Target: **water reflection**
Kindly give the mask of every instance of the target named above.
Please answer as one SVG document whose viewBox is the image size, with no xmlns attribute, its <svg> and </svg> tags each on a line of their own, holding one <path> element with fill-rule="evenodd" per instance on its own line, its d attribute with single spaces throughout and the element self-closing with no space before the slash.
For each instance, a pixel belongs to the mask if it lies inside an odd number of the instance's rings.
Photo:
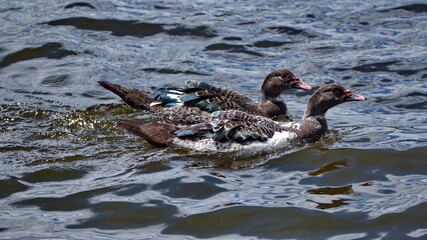
<svg viewBox="0 0 427 240">
<path fill-rule="evenodd" d="M 183 36 L 186 35 L 210 38 L 217 36 L 215 31 L 205 26 L 199 26 L 192 28 L 188 28 L 183 26 L 179 26 L 172 28 L 168 28 L 168 26 L 164 24 L 143 23 L 136 21 L 125 21 L 110 19 L 95 19 L 80 17 L 75 18 L 61 19 L 44 23 L 53 26 L 74 26 L 75 28 L 96 31 L 109 31 L 112 35 L 121 37 L 122 36 L 133 36 L 142 38 L 158 34 L 163 32 L 169 35 Z"/>
<path fill-rule="evenodd" d="M 64 58 L 68 56 L 77 55 L 77 53 L 75 52 L 64 49 L 62 43 L 53 42 L 49 42 L 40 47 L 32 48 L 26 48 L 14 53 L 8 55 L 2 58 L 0 64 L 0 68 L 3 68 L 15 63 L 28 60 L 39 58 L 59 59 Z"/>
</svg>

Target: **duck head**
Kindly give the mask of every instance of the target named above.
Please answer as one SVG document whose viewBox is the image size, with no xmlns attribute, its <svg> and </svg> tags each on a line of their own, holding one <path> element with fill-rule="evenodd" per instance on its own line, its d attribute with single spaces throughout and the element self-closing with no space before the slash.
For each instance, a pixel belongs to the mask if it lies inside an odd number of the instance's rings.
<svg viewBox="0 0 427 240">
<path fill-rule="evenodd" d="M 301 89 L 306 90 L 311 90 L 312 88 L 308 85 L 303 82 L 296 76 L 290 71 L 285 69 L 279 69 L 281 70 L 276 70 L 267 75 L 263 83 L 262 88 L 263 98 L 269 98 L 273 99 L 278 97 L 284 91 L 293 88 Z"/>
<path fill-rule="evenodd" d="M 363 96 L 353 93 L 349 90 L 342 86 L 338 84 L 328 84 L 322 86 L 317 90 L 315 92 L 309 100 L 307 104 L 306 110 L 304 114 L 304 119 L 313 116 L 324 116 L 327 111 L 331 108 L 342 103 L 350 101 L 364 101 L 368 99 Z"/>
</svg>

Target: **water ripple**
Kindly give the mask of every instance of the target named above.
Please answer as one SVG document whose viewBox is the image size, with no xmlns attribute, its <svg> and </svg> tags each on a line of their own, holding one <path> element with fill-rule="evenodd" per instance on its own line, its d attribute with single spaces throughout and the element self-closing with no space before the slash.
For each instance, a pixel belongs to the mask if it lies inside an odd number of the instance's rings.
<svg viewBox="0 0 427 240">
<path fill-rule="evenodd" d="M 425 114 L 427 100 L 426 3 L 382 0 L 374 2 L 344 1 L 337 4 L 329 0 L 288 2 L 284 5 L 277 1 L 165 1 L 149 2 L 129 0 L 107 1 L 25 1 L 9 0 L 1 4 L 0 80 L 0 170 L 0 236 L 11 239 L 132 239 L 136 238 L 167 239 L 213 238 L 218 239 L 389 239 L 425 238 L 427 217 L 426 192 L 427 118 Z M 137 118 L 152 121 L 165 121 L 161 116 L 129 107 L 117 96 L 99 87 L 97 81 L 107 81 L 147 91 L 154 86 L 181 86 L 188 80 L 198 80 L 233 89 L 257 100 L 261 98 L 261 86 L 266 74 L 277 68 L 287 68 L 316 89 L 324 83 L 337 83 L 367 97 L 369 101 L 345 103 L 330 110 L 326 115 L 330 131 L 319 142 L 294 148 L 249 156 L 242 153 L 224 154 L 200 154 L 187 149 L 157 148 L 117 127 L 117 119 Z M 292 90 L 282 94 L 293 120 L 300 120 L 311 92 Z"/>
</svg>

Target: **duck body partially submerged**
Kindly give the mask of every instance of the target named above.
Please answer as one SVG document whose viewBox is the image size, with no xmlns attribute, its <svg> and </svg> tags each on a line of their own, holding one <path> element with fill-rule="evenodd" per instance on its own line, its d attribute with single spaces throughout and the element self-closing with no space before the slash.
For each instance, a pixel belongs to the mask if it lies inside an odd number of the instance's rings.
<svg viewBox="0 0 427 240">
<path fill-rule="evenodd" d="M 217 111 L 230 110 L 237 110 L 252 114 L 271 118 L 277 116 L 287 114 L 287 107 L 284 101 L 279 97 L 282 92 L 292 88 L 311 90 L 310 86 L 304 83 L 291 72 L 284 69 L 274 71 L 267 76 L 264 81 L 261 89 L 262 93 L 262 97 L 260 102 L 254 100 L 235 91 L 228 89 L 216 86 L 203 82 L 191 81 L 187 81 L 185 86 L 180 88 L 173 88 L 171 87 L 158 89 L 152 98 L 149 94 L 139 90 L 126 88 L 117 84 L 114 84 L 103 81 L 99 82 L 100 85 L 121 97 L 126 103 L 135 108 L 148 110 L 152 112 L 164 115 L 174 122 L 185 124 L 191 124 L 204 122 L 210 120 L 210 113 Z"/>
<path fill-rule="evenodd" d="M 178 127 L 170 124 L 149 122 L 138 120 L 120 120 L 119 126 L 141 137 L 158 146 L 167 146 L 182 147 L 204 152 L 210 152 L 249 151 L 253 151 L 283 149 L 304 142 L 314 142 L 319 140 L 322 135 L 328 131 L 328 127 L 325 115 L 330 108 L 347 101 L 363 101 L 367 99 L 363 96 L 352 93 L 347 89 L 337 84 L 329 84 L 321 87 L 312 95 L 307 104 L 303 119 L 299 122 L 277 122 L 265 117 L 250 114 L 239 110 L 217 111 L 211 114 L 210 120 L 186 127 Z"/>
</svg>

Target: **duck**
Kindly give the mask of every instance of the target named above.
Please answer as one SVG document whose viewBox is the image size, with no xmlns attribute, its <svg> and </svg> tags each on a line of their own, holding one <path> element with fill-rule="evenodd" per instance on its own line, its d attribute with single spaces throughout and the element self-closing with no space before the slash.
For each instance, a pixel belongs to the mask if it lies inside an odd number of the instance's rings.
<svg viewBox="0 0 427 240">
<path fill-rule="evenodd" d="M 201 82 L 190 80 L 186 82 L 184 87 L 178 88 L 159 88 L 154 95 L 154 97 L 149 97 L 150 94 L 136 89 L 129 89 L 117 84 L 110 83 L 105 81 L 97 82 L 104 88 L 118 95 L 129 105 L 134 108 L 148 110 L 152 112 L 164 115 L 170 120 L 176 123 L 189 124 L 201 123 L 209 120 L 212 112 L 228 110 L 239 110 L 254 115 L 258 115 L 270 118 L 287 114 L 287 107 L 284 101 L 280 97 L 281 93 L 291 88 L 306 90 L 312 90 L 311 86 L 303 82 L 294 74 L 290 71 L 285 69 L 281 69 L 271 72 L 266 76 L 261 88 L 262 96 L 260 102 L 237 92 L 226 88 L 215 86 L 205 82 Z"/>
<path fill-rule="evenodd" d="M 117 125 L 129 132 L 141 137 L 156 146 L 163 147 L 167 146 L 191 149 L 200 152 L 219 152 L 244 151 L 254 152 L 263 151 L 268 151 L 288 148 L 298 144 L 315 142 L 319 140 L 321 136 L 328 132 L 328 126 L 325 115 L 329 109 L 342 103 L 353 101 L 366 101 L 367 97 L 353 93 L 348 89 L 338 84 L 327 84 L 318 88 L 312 95 L 307 103 L 305 111 L 301 121 L 297 122 L 278 122 L 266 117 L 252 114 L 238 110 L 217 111 L 212 113 L 209 121 L 182 127 L 171 124 L 165 123 L 152 122 L 138 119 L 126 120 L 120 120 Z"/>
</svg>

